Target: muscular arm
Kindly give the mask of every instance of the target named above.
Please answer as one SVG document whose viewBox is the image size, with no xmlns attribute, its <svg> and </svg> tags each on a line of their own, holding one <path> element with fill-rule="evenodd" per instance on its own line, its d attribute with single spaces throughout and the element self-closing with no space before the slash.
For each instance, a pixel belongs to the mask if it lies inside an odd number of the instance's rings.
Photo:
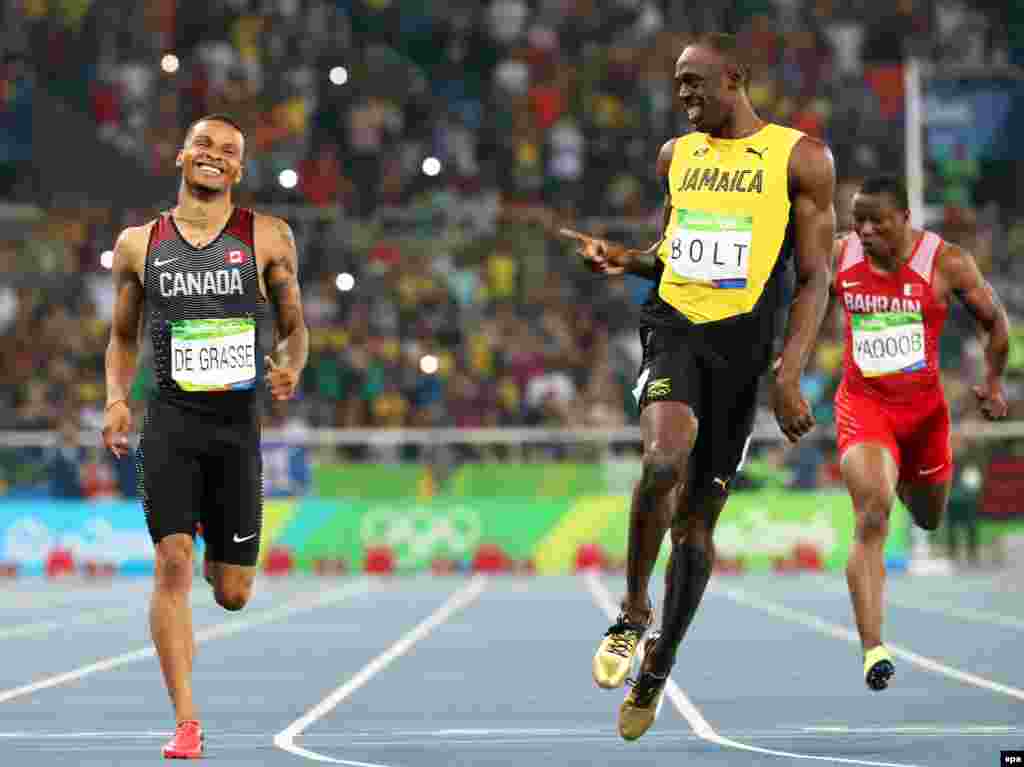
<svg viewBox="0 0 1024 767">
<path fill-rule="evenodd" d="M 308 356 L 308 332 L 304 319 L 297 273 L 297 252 L 293 234 L 288 224 L 277 218 L 261 217 L 262 228 L 268 232 L 266 236 L 268 259 L 265 269 L 265 280 L 269 297 L 276 311 L 277 330 L 283 346 L 287 366 L 299 374 L 304 369 Z"/>
<path fill-rule="evenodd" d="M 105 371 L 108 405 L 120 400 L 127 402 L 135 372 L 139 342 L 139 331 L 144 301 L 144 294 L 140 273 L 145 251 L 144 241 L 149 232 L 141 228 L 125 230 L 115 244 L 112 269 L 114 283 L 115 299 L 110 337 L 105 356 Z"/>
<path fill-rule="evenodd" d="M 795 220 L 796 258 L 796 290 L 790 310 L 786 335 L 777 376 L 780 384 L 798 384 L 807 363 L 828 306 L 835 230 L 834 194 L 835 176 L 832 154 L 826 146 L 805 136 L 794 148 L 790 158 L 790 176 Z"/>
<path fill-rule="evenodd" d="M 987 369 L 986 383 L 998 384 L 1004 372 L 1009 352 L 1009 322 L 1005 309 L 992 288 L 980 272 L 975 261 L 967 252 L 956 246 L 946 244 L 942 249 L 937 266 L 950 291 L 959 298 L 987 335 L 985 350 Z"/>
</svg>

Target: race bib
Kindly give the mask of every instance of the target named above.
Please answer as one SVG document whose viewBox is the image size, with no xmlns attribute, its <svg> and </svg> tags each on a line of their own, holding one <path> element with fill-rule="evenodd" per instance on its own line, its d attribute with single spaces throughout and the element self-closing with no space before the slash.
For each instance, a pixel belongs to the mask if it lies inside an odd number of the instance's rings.
<svg viewBox="0 0 1024 767">
<path fill-rule="evenodd" d="M 183 391 L 221 391 L 254 388 L 256 373 L 255 320 L 251 318 L 177 320 L 171 323 L 171 377 Z"/>
<path fill-rule="evenodd" d="M 899 373 L 913 372 L 926 369 L 925 344 L 925 331 L 921 314 L 917 312 L 901 313 L 888 311 L 887 313 L 851 314 L 854 360 L 864 377 L 870 378 Z"/>
<path fill-rule="evenodd" d="M 725 215 L 712 212 L 688 210 L 678 210 L 677 229 L 671 239 L 667 262 L 673 273 L 687 280 L 706 283 L 720 289 L 741 289 L 747 286 L 753 223 L 752 216 Z"/>
</svg>

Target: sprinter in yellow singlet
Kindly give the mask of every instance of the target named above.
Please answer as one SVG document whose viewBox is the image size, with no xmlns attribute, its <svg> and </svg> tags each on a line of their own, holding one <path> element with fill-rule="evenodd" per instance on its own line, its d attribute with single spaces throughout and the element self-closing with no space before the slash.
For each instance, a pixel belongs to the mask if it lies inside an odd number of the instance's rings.
<svg viewBox="0 0 1024 767">
<path fill-rule="evenodd" d="M 600 687 L 619 688 L 639 659 L 637 676 L 619 711 L 618 731 L 627 741 L 640 737 L 654 722 L 677 649 L 702 599 L 714 562 L 713 530 L 750 441 L 760 377 L 774 366 L 773 405 L 781 431 L 794 443 L 815 426 L 798 386 L 827 306 L 831 249 L 835 229 L 833 160 L 826 145 L 793 129 L 765 122 L 754 112 L 747 93 L 750 71 L 733 36 L 711 33 L 686 46 L 675 67 L 677 96 L 695 131 L 667 142 L 659 153 L 656 170 L 666 185 L 664 236 L 647 250 L 637 250 L 564 228 L 561 234 L 574 240 L 589 267 L 608 276 L 630 272 L 655 281 L 640 330 L 645 355 L 633 393 L 640 407 L 644 446 L 642 474 L 634 492 L 630 514 L 626 592 L 618 620 L 608 630 L 593 660 L 593 676 Z M 671 526 L 672 552 L 666 576 L 661 631 L 644 636 L 654 620 L 647 585 L 667 527 Z M 781 353 L 772 364 L 781 316 L 787 305 L 784 283 L 787 271 L 795 271 L 796 285 Z"/>
</svg>

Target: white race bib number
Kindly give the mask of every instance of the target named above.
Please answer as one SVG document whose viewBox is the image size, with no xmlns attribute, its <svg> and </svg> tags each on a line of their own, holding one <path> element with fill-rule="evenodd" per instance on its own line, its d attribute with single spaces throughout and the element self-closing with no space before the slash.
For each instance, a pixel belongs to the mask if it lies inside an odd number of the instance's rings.
<svg viewBox="0 0 1024 767">
<path fill-rule="evenodd" d="M 256 373 L 255 321 L 251 318 L 177 320 L 171 323 L 171 377 L 183 391 L 221 391 L 254 388 Z"/>
<path fill-rule="evenodd" d="M 689 281 L 702 282 L 721 289 L 741 289 L 747 287 L 752 236 L 753 220 L 751 216 L 726 215 L 710 212 L 687 210 L 678 210 L 677 229 L 671 238 L 667 261 L 673 273 Z"/>
<path fill-rule="evenodd" d="M 889 311 L 889 313 L 851 314 L 854 360 L 864 377 L 869 378 L 926 369 L 926 354 L 925 331 L 921 314 L 917 312 L 902 313 Z"/>
</svg>

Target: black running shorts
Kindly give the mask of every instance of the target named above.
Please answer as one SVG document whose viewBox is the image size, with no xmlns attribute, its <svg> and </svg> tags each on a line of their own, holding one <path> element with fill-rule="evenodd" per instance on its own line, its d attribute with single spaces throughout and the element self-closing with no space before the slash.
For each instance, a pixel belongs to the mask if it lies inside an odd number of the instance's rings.
<svg viewBox="0 0 1024 767">
<path fill-rule="evenodd" d="M 756 414 L 759 384 L 764 366 L 739 364 L 727 360 L 691 337 L 672 330 L 659 327 L 643 327 L 641 331 L 643 360 L 633 393 L 641 411 L 653 403 L 665 401 L 685 403 L 692 409 L 699 422 L 697 439 L 689 462 L 691 493 L 701 493 L 717 481 L 719 487 L 726 488 L 741 467 L 748 448 Z"/>
<path fill-rule="evenodd" d="M 195 535 L 197 523 L 201 523 L 209 561 L 253 567 L 258 558 L 262 522 L 263 489 L 259 426 L 257 421 L 229 421 L 193 412 L 155 399 L 149 403 L 138 451 L 138 481 L 148 528 L 154 544 L 171 534 Z"/>
</svg>

